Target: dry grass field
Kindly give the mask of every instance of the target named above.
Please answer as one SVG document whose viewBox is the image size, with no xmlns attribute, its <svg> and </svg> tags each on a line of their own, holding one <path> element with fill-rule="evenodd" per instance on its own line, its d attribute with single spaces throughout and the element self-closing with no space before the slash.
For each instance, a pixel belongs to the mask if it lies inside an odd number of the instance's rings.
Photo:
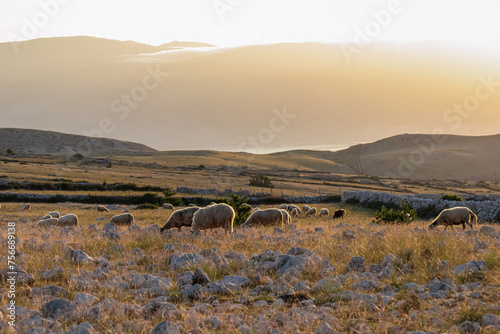
<svg viewBox="0 0 500 334">
<path fill-rule="evenodd" d="M 20 333 L 34 327 L 47 328 L 46 333 L 74 333 L 86 321 L 99 333 L 323 333 L 404 333 L 414 331 L 460 333 L 471 326 L 483 333 L 497 333 L 500 325 L 500 242 L 498 226 L 489 231 L 481 222 L 472 230 L 427 231 L 427 221 L 416 221 L 407 226 L 373 225 L 374 212 L 345 205 L 347 217 L 340 220 L 302 216 L 292 219 L 292 226 L 236 228 L 233 237 L 225 239 L 223 229 L 201 234 L 173 230 L 160 234 L 159 230 L 172 212 L 164 210 L 132 210 L 138 227 L 104 231 L 104 226 L 114 214 L 121 213 L 125 207 L 119 207 L 108 213 L 98 213 L 93 206 L 73 204 L 33 204 L 32 211 L 22 211 L 20 203 L 2 203 L 0 214 L 3 221 L 16 222 L 17 250 L 16 263 L 33 276 L 28 283 L 17 285 L 16 305 L 20 307 L 16 324 Z M 79 215 L 80 226 L 76 228 L 53 227 L 44 229 L 33 227 L 40 217 L 53 210 Z M 459 274 L 456 267 L 470 261 L 485 261 L 481 271 Z M 91 258 L 87 263 L 70 257 L 68 247 L 86 252 Z M 6 223 L 2 223 L 1 255 L 7 254 Z M 211 283 L 192 276 L 195 269 L 200 269 Z M 2 287 L 1 305 L 7 305 L 6 287 Z M 5 306 L 1 329 L 8 332 Z M 325 205 L 331 212 L 341 206 Z"/>
</svg>

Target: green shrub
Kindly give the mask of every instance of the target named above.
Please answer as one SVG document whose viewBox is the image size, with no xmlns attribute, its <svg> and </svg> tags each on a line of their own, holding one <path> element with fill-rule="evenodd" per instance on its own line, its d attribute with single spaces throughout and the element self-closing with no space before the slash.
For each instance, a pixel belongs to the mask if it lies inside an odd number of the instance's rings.
<svg viewBox="0 0 500 334">
<path fill-rule="evenodd" d="M 164 203 L 168 203 L 173 205 L 174 206 L 180 206 L 184 205 L 184 201 L 180 198 L 179 197 L 175 197 L 173 196 L 177 193 L 174 190 L 169 187 L 168 187 L 164 189 L 163 194 L 164 196 L 162 200 L 162 204 Z"/>
<path fill-rule="evenodd" d="M 249 181 L 249 184 L 253 186 L 263 187 L 268 188 L 274 188 L 274 186 L 271 179 L 267 176 L 262 174 L 252 175 Z"/>
<path fill-rule="evenodd" d="M 6 154 L 10 156 L 15 155 L 15 153 L 11 148 L 7 148 L 6 150 Z"/>
<path fill-rule="evenodd" d="M 339 195 L 331 195 L 327 196 L 320 201 L 323 203 L 337 203 L 341 202 L 341 196 Z"/>
<path fill-rule="evenodd" d="M 446 194 L 441 197 L 441 200 L 454 201 L 463 201 L 463 198 L 460 196 L 452 194 Z"/>
<path fill-rule="evenodd" d="M 384 205 L 380 211 L 377 210 L 375 218 L 377 223 L 388 224 L 408 224 L 412 221 L 417 218 L 416 212 L 411 208 L 410 204 L 403 201 L 401 201 L 401 209 L 396 211 L 395 209 L 387 209 Z"/>
<path fill-rule="evenodd" d="M 233 194 L 230 199 L 221 200 L 222 202 L 227 204 L 231 206 L 235 211 L 235 217 L 234 224 L 238 226 L 244 223 L 250 215 L 252 208 L 247 204 L 248 200 L 248 197 L 241 197 L 237 195 Z"/>
<path fill-rule="evenodd" d="M 136 209 L 139 210 L 152 210 L 157 209 L 160 207 L 156 205 L 151 203 L 144 203 L 139 205 L 138 205 Z"/>
</svg>

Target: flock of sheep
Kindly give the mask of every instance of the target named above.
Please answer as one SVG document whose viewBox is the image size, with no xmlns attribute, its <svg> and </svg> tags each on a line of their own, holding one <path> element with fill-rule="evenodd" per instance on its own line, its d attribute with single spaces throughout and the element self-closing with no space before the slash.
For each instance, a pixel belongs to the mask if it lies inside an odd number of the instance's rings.
<svg viewBox="0 0 500 334">
<path fill-rule="evenodd" d="M 161 232 L 174 228 L 190 227 L 192 232 L 199 230 L 206 230 L 218 228 L 224 228 L 226 236 L 233 233 L 233 224 L 235 216 L 234 208 L 226 204 L 212 203 L 208 206 L 203 208 L 192 205 L 186 208 L 174 211 L 161 229 Z M 283 226 L 291 224 L 292 217 L 298 217 L 304 213 L 306 217 L 316 216 L 318 211 L 315 207 L 303 206 L 301 210 L 297 205 L 289 204 L 283 204 L 276 208 L 260 210 L 258 207 L 254 208 L 247 204 L 242 204 L 253 209 L 251 214 L 242 226 Z M 473 224 L 477 224 L 477 215 L 467 207 L 456 207 L 444 210 L 429 224 L 429 229 L 433 229 L 440 225 L 446 228 L 450 225 L 453 230 L 453 225 L 462 225 L 464 230 L 467 224 L 472 230 Z M 56 210 L 45 215 L 36 225 L 37 227 L 58 226 L 79 226 L 78 217 L 74 214 L 61 215 Z M 132 213 L 125 212 L 111 217 L 110 222 L 118 226 L 132 226 L 135 222 Z M 345 217 L 347 212 L 343 209 L 338 209 L 332 214 L 332 219 Z M 330 211 L 326 208 L 321 208 L 318 217 L 330 217 Z M 110 212 L 105 206 L 100 205 L 96 208 L 98 212 Z M 162 209 L 174 210 L 172 204 L 164 203 Z M 25 202 L 23 210 L 31 210 L 31 205 Z"/>
</svg>

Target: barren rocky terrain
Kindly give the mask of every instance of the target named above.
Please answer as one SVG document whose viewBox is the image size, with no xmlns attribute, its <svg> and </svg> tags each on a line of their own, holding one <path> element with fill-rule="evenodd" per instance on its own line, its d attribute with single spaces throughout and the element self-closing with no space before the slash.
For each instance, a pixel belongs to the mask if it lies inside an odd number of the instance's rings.
<svg viewBox="0 0 500 334">
<path fill-rule="evenodd" d="M 160 234 L 159 229 L 169 216 L 170 210 L 131 210 L 138 224 L 127 228 L 107 223 L 112 215 L 123 211 L 126 207 L 113 207 L 110 213 L 96 213 L 95 207 L 75 204 L 34 205 L 31 212 L 21 212 L 19 203 L 3 204 L 0 212 L 2 217 L 2 279 L 6 278 L 7 251 L 6 222 L 16 222 L 18 279 L 16 289 L 16 330 L 21 333 L 345 333 L 497 333 L 500 329 L 500 228 L 481 223 L 472 230 L 427 231 L 427 222 L 418 221 L 406 226 L 372 224 L 373 212 L 342 204 L 348 211 L 347 219 L 339 220 L 302 216 L 294 219 L 290 226 L 237 228 L 231 238 L 225 239 L 222 229 L 207 234 L 173 230 Z M 81 226 L 77 227 L 32 228 L 33 223 L 51 210 L 79 214 Z M 2 331 L 10 333 L 7 289 L 5 284 L 2 288 L 0 323 Z M 337 207 L 328 205 L 330 212 Z"/>
</svg>

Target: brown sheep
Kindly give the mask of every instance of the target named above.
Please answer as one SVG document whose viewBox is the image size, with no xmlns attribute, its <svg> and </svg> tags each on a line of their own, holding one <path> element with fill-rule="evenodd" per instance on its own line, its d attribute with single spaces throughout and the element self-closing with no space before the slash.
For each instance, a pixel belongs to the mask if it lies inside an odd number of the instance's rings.
<svg viewBox="0 0 500 334">
<path fill-rule="evenodd" d="M 29 203 L 25 203 L 23 206 L 23 210 L 25 210 L 30 211 L 31 209 L 31 204 Z"/>
<path fill-rule="evenodd" d="M 198 229 L 203 230 L 218 228 L 222 226 L 225 230 L 225 234 L 227 237 L 227 233 L 232 234 L 233 230 L 233 224 L 235 216 L 235 212 L 233 208 L 226 204 L 215 204 L 217 205 L 212 205 L 205 208 L 201 208 L 197 211 L 195 213 L 193 217 L 193 222 L 191 228 L 192 233 Z"/>
<path fill-rule="evenodd" d="M 159 230 L 162 232 L 167 229 L 176 228 L 180 231 L 182 226 L 191 226 L 192 224 L 194 213 L 199 210 L 199 207 L 190 207 L 183 209 L 174 211 L 163 227 Z"/>
<path fill-rule="evenodd" d="M 266 209 L 264 210 L 260 210 L 253 212 L 243 225 L 244 226 L 262 225 L 267 226 L 283 226 L 284 222 L 283 212 L 279 209 Z"/>
<path fill-rule="evenodd" d="M 102 205 L 99 205 L 97 208 L 97 212 L 109 212 L 109 209 L 106 207 Z"/>
<path fill-rule="evenodd" d="M 79 223 L 78 218 L 75 214 L 69 214 L 63 216 L 58 219 L 57 226 L 78 226 Z"/>
<path fill-rule="evenodd" d="M 346 216 L 346 211 L 343 209 L 339 209 L 335 211 L 333 215 L 332 219 L 343 218 Z"/>
<path fill-rule="evenodd" d="M 130 226 L 134 224 L 134 218 L 132 214 L 128 213 L 122 213 L 124 214 L 117 215 L 112 217 L 109 222 L 112 222 L 116 224 L 114 225 L 121 226 Z"/>
<path fill-rule="evenodd" d="M 473 224 L 477 224 L 477 215 L 473 211 L 466 207 L 453 207 L 455 208 L 446 209 L 441 212 L 436 219 L 435 218 L 429 226 L 429 229 L 433 229 L 440 225 L 445 226 L 445 231 L 448 226 L 450 226 L 453 231 L 453 225 L 462 225 L 464 231 L 465 229 L 465 224 L 469 225 L 472 230 L 473 228 Z M 472 222 L 470 221 L 472 216 Z"/>
</svg>

